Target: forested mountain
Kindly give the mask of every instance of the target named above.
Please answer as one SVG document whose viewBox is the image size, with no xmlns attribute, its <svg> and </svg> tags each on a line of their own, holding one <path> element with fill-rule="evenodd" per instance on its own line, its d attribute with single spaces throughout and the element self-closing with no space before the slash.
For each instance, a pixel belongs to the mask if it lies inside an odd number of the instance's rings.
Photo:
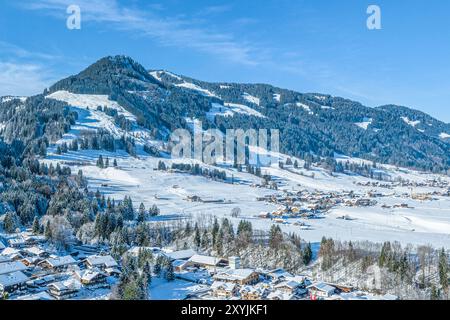
<svg viewBox="0 0 450 320">
<path fill-rule="evenodd" d="M 148 129 L 159 139 L 167 139 L 167 133 L 175 129 L 188 127 L 186 119 L 195 118 L 202 121 L 204 128 L 216 127 L 222 130 L 229 128 L 280 129 L 281 152 L 303 158 L 313 155 L 317 157 L 332 157 L 337 153 L 378 162 L 444 173 L 450 166 L 450 125 L 437 120 L 424 113 L 404 107 L 388 105 L 376 108 L 370 108 L 352 100 L 315 93 L 300 93 L 263 84 L 209 83 L 163 71 L 148 70 L 130 58 L 123 56 L 103 58 L 77 75 L 61 80 L 44 92 L 44 96 L 54 92 L 64 90 L 76 93 L 105 94 L 136 116 L 138 125 Z M 45 127 L 40 124 L 40 110 L 46 110 L 46 114 L 56 107 L 56 102 L 41 102 L 43 96 L 36 96 L 25 101 L 17 99 L 2 99 L 0 114 L 5 141 L 12 141 L 19 131 L 26 138 L 37 136 L 46 143 L 65 129 L 76 115 L 65 114 L 66 120 L 57 124 L 51 119 Z M 18 117 L 12 107 L 15 103 L 20 105 L 31 113 L 25 118 Z"/>
</svg>

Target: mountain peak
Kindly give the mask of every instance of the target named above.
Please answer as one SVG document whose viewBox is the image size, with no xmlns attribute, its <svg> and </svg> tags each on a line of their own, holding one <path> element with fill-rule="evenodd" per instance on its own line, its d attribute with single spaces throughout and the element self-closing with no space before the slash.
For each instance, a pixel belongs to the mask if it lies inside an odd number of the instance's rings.
<svg viewBox="0 0 450 320">
<path fill-rule="evenodd" d="M 119 89 L 140 90 L 146 90 L 149 85 L 155 85 L 159 83 L 153 77 L 149 75 L 145 68 L 140 64 L 128 56 L 122 55 L 104 57 L 91 65 L 77 75 L 71 76 L 58 82 L 49 89 L 50 92 L 61 90 L 65 90 L 77 93 L 106 94 L 110 95 L 114 91 Z"/>
</svg>

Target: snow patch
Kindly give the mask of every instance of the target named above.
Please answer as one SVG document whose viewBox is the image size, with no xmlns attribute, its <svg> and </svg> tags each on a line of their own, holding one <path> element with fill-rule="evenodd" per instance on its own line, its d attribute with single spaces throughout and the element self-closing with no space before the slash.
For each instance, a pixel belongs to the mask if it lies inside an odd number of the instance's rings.
<svg viewBox="0 0 450 320">
<path fill-rule="evenodd" d="M 301 107 L 302 108 L 306 111 L 311 115 L 314 115 L 314 113 L 308 105 L 298 102 L 296 104 L 297 107 Z"/>
<path fill-rule="evenodd" d="M 407 117 L 401 117 L 404 122 L 409 125 L 413 127 L 415 127 L 419 124 L 422 122 L 418 120 L 416 121 L 411 120 Z"/>
<path fill-rule="evenodd" d="M 184 83 L 176 84 L 175 85 L 175 86 L 185 88 L 191 90 L 197 91 L 206 96 L 212 97 L 216 97 L 218 96 L 208 90 L 204 89 L 199 86 L 192 83 L 186 82 L 182 82 Z"/>
<path fill-rule="evenodd" d="M 281 94 L 273 94 L 273 99 L 278 102 L 282 101 L 281 100 Z"/>
<path fill-rule="evenodd" d="M 247 101 L 249 102 L 257 105 L 260 106 L 260 99 L 247 93 L 244 93 L 242 97 Z"/>
<path fill-rule="evenodd" d="M 448 134 L 444 132 L 443 132 L 438 136 L 442 139 L 446 139 L 450 138 L 450 134 Z"/>
<path fill-rule="evenodd" d="M 363 122 L 359 122 L 355 123 L 355 125 L 365 130 L 367 130 L 369 125 L 373 124 L 372 123 L 373 119 L 369 118 L 365 118 L 364 117 Z"/>
</svg>

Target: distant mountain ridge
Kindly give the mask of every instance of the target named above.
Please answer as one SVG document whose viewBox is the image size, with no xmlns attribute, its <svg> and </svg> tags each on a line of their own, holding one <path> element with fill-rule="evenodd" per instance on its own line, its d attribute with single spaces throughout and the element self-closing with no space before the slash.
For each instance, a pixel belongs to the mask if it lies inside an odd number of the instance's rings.
<svg viewBox="0 0 450 320">
<path fill-rule="evenodd" d="M 124 56 L 104 57 L 78 74 L 59 81 L 45 91 L 44 95 L 63 90 L 83 94 L 102 94 L 108 96 L 136 116 L 138 124 L 152 131 L 157 139 L 167 139 L 167 133 L 178 128 L 188 128 L 187 119 L 195 118 L 202 121 L 204 128 L 218 128 L 222 130 L 229 128 L 257 128 L 279 129 L 281 137 L 281 152 L 303 158 L 312 154 L 322 157 L 334 157 L 335 153 L 358 157 L 377 162 L 437 172 L 447 171 L 450 167 L 450 125 L 436 119 L 423 112 L 399 106 L 390 105 L 370 108 L 351 100 L 324 94 L 308 93 L 301 93 L 264 84 L 209 83 L 161 70 L 147 70 L 131 58 Z"/>
</svg>

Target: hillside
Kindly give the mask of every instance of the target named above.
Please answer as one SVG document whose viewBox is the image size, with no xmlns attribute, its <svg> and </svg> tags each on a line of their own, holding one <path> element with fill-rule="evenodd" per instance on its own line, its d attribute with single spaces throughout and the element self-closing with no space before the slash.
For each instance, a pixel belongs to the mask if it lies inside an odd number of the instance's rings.
<svg viewBox="0 0 450 320">
<path fill-rule="evenodd" d="M 151 131 L 156 139 L 167 139 L 167 133 L 178 128 L 189 128 L 186 119 L 196 119 L 202 121 L 204 128 L 218 128 L 222 130 L 229 128 L 266 128 L 279 129 L 281 137 L 281 152 L 304 159 L 310 154 L 322 157 L 332 157 L 336 154 L 358 157 L 377 162 L 436 172 L 445 172 L 450 167 L 450 125 L 442 122 L 416 110 L 398 106 L 366 107 L 355 101 L 322 94 L 300 93 L 263 84 L 209 83 L 163 71 L 148 71 L 130 58 L 120 56 L 103 58 L 79 74 L 60 81 L 51 87 L 46 94 L 63 90 L 75 93 L 104 94 L 120 104 L 129 112 L 135 116 L 138 124 Z"/>
</svg>

